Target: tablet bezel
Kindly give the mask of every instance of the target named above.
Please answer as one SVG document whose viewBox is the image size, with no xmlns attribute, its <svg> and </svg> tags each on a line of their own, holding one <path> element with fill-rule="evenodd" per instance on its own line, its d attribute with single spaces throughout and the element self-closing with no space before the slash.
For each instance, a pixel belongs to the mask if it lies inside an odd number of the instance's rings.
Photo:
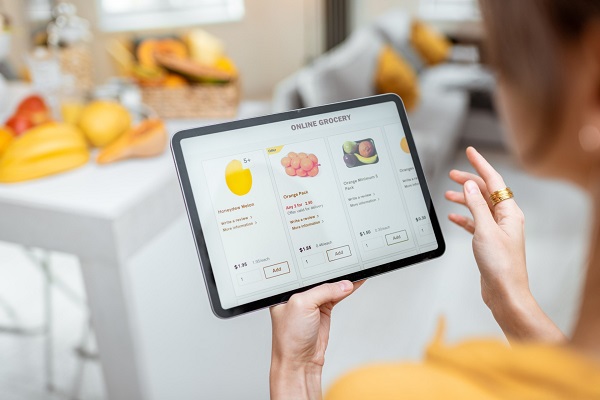
<svg viewBox="0 0 600 400">
<path fill-rule="evenodd" d="M 412 135 L 403 102 L 399 96 L 392 94 L 386 94 L 314 107 L 301 109 L 275 114 L 240 120 L 185 130 L 176 133 L 171 140 L 171 148 L 185 204 L 202 270 L 212 310 L 215 315 L 220 318 L 229 318 L 285 302 L 295 293 L 301 292 L 323 283 L 339 281 L 345 279 L 357 281 L 375 276 L 439 257 L 445 253 L 445 243 L 418 155 Z M 227 309 L 222 308 L 213 271 L 188 174 L 181 146 L 181 141 L 188 138 L 240 129 L 312 116 L 383 103 L 394 102 L 398 112 L 408 144 L 434 233 L 438 244 L 438 249 L 405 258 L 389 263 L 330 279 Z"/>
</svg>

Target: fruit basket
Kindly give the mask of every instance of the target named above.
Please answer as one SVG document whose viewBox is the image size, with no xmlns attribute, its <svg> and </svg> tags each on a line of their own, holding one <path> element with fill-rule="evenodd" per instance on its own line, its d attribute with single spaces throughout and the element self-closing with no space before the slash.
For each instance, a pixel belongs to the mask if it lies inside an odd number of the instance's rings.
<svg viewBox="0 0 600 400">
<path fill-rule="evenodd" d="M 236 116 L 240 98 L 240 85 L 238 80 L 218 85 L 210 84 L 199 84 L 177 87 L 141 87 L 142 101 L 150 107 L 162 118 L 228 118 Z"/>
<path fill-rule="evenodd" d="M 122 72 L 131 77 L 139 84 L 143 102 L 152 109 L 162 118 L 228 118 L 236 116 L 241 95 L 240 77 L 234 62 L 226 55 L 223 43 L 215 37 L 199 29 L 195 29 L 181 36 L 147 37 L 126 42 L 114 41 L 108 49 Z"/>
</svg>

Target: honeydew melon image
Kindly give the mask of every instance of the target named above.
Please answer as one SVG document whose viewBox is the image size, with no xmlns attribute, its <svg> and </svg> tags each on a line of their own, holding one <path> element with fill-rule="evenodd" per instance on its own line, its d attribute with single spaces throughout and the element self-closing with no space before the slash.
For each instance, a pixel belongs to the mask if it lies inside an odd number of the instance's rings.
<svg viewBox="0 0 600 400">
<path fill-rule="evenodd" d="M 238 160 L 232 160 L 227 166 L 225 170 L 225 179 L 227 186 L 232 193 L 238 196 L 244 196 L 252 189 L 252 175 L 250 169 L 244 168 L 242 162 Z"/>
</svg>

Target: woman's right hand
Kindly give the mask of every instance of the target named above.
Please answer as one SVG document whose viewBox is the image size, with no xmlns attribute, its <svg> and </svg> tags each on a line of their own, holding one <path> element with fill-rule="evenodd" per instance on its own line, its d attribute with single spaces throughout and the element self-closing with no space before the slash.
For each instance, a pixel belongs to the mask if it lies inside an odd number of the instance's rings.
<svg viewBox="0 0 600 400">
<path fill-rule="evenodd" d="M 322 398 L 321 381 L 321 374 L 325 359 L 325 353 L 328 344 L 332 310 L 340 301 L 346 298 L 360 287 L 365 281 L 353 282 L 345 280 L 339 282 L 322 284 L 306 291 L 293 295 L 287 303 L 273 306 L 271 312 L 273 337 L 272 342 L 272 356 L 270 377 L 271 399 L 318 399 Z"/>
<path fill-rule="evenodd" d="M 455 214 L 448 215 L 451 221 L 473 234 L 473 251 L 481 276 L 481 290 L 483 299 L 507 336 L 513 339 L 528 339 L 548 341 L 563 341 L 564 336 L 552 321 L 544 314 L 531 294 L 529 287 L 525 253 L 524 216 L 514 199 L 505 200 L 493 206 L 489 198 L 491 192 L 507 188 L 502 177 L 473 147 L 469 147 L 466 152 L 468 159 L 479 175 L 453 169 L 450 173 L 450 179 L 463 186 L 463 192 L 448 191 L 445 196 L 450 201 L 464 205 L 469 209 L 473 218 Z"/>
</svg>

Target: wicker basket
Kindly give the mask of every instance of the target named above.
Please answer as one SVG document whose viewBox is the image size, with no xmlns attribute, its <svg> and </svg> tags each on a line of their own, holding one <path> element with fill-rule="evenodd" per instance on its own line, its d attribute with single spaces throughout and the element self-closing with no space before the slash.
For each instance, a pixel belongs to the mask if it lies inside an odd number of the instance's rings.
<svg viewBox="0 0 600 400">
<path fill-rule="evenodd" d="M 240 100 L 240 86 L 238 81 L 222 85 L 208 84 L 200 84 L 183 87 L 170 88 L 166 87 L 145 87 L 141 88 L 143 102 L 154 110 L 161 118 L 229 118 L 234 117 L 237 113 L 238 107 Z"/>
</svg>

